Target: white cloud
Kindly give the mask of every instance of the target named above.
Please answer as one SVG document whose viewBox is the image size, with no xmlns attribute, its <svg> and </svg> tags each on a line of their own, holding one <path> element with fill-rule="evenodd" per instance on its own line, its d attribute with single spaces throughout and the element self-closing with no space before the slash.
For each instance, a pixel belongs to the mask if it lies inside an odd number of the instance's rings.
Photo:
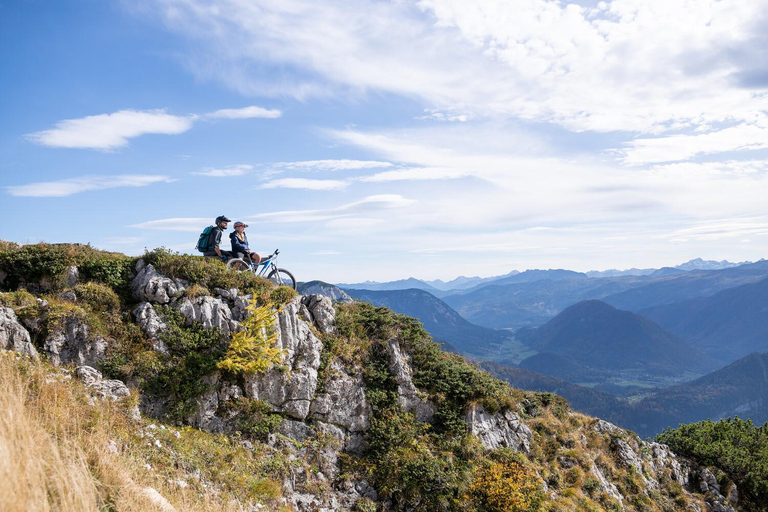
<svg viewBox="0 0 768 512">
<path fill-rule="evenodd" d="M 231 119 L 264 118 L 273 119 L 281 117 L 282 113 L 279 109 L 267 109 L 256 106 L 250 106 L 238 109 L 222 109 L 205 115 L 206 118 Z"/>
<path fill-rule="evenodd" d="M 108 151 L 126 147 L 130 139 L 149 134 L 177 135 L 188 131 L 200 117 L 196 115 L 180 116 L 169 114 L 163 109 L 139 111 L 126 109 L 109 114 L 103 114 L 74 119 L 59 121 L 54 128 L 29 134 L 25 137 L 34 143 L 50 147 L 65 148 L 95 149 Z M 241 109 L 225 109 L 204 115 L 205 118 L 240 119 L 257 117 L 274 118 L 281 116 L 280 110 L 268 110 L 260 107 L 252 106 Z"/>
<path fill-rule="evenodd" d="M 382 172 L 367 176 L 357 178 L 358 181 L 365 182 L 383 182 L 400 181 L 431 180 L 455 179 L 472 176 L 475 174 L 467 169 L 458 168 L 436 167 L 428 167 L 426 168 L 408 168 Z"/>
<path fill-rule="evenodd" d="M 85 176 L 54 181 L 33 183 L 25 185 L 5 187 L 12 196 L 32 197 L 63 197 L 87 191 L 100 190 L 122 187 L 142 187 L 157 183 L 174 181 L 168 177 L 160 175 L 116 175 L 112 176 Z"/>
<path fill-rule="evenodd" d="M 274 222 L 310 222 L 325 221 L 347 217 L 353 217 L 362 214 L 402 208 L 415 204 L 414 200 L 408 199 L 396 194 L 384 194 L 365 197 L 361 200 L 339 206 L 334 208 L 315 210 L 282 211 L 259 214 L 251 217 L 253 219 Z"/>
<path fill-rule="evenodd" d="M 247 174 L 253 170 L 253 166 L 249 165 L 235 165 L 222 168 L 206 168 L 200 171 L 193 172 L 190 174 L 212 177 L 226 177 L 241 176 Z"/>
<path fill-rule="evenodd" d="M 180 134 L 190 129 L 195 121 L 193 116 L 177 116 L 166 113 L 163 109 L 145 111 L 123 110 L 110 114 L 103 114 L 76 119 L 64 120 L 57 123 L 53 129 L 37 132 L 27 135 L 28 139 L 35 143 L 51 147 L 110 150 L 128 146 L 128 140 L 145 134 Z"/>
<path fill-rule="evenodd" d="M 169 218 L 165 219 L 155 220 L 127 226 L 133 228 L 168 231 L 201 232 L 207 226 L 213 224 L 213 218 Z"/>
<path fill-rule="evenodd" d="M 305 178 L 285 178 L 269 181 L 263 184 L 258 188 L 267 189 L 282 188 L 295 189 L 318 190 L 339 190 L 347 188 L 349 182 L 338 180 L 304 179 Z"/>
<path fill-rule="evenodd" d="M 393 164 L 388 162 L 341 159 L 330 159 L 328 160 L 318 160 L 290 162 L 283 162 L 275 164 L 275 167 L 292 170 L 335 171 L 372 169 L 393 167 Z"/>
<path fill-rule="evenodd" d="M 592 8 L 548 0 L 521 0 L 517 2 L 446 0 L 379 2 L 371 0 L 343 4 L 330 0 L 297 0 L 290 2 L 230 0 L 213 3 L 202 0 L 157 0 L 151 4 L 170 29 L 199 44 L 190 51 L 190 68 L 199 75 L 224 81 L 228 86 L 247 94 L 292 94 L 302 100 L 311 95 L 357 96 L 371 89 L 423 100 L 435 112 L 499 116 L 556 123 L 571 130 L 628 130 L 651 133 L 723 122 L 746 122 L 766 108 L 765 61 L 761 57 L 765 44 L 766 0 L 698 0 L 613 0 Z"/>
<path fill-rule="evenodd" d="M 665 137 L 636 139 L 627 143 L 627 148 L 623 150 L 623 162 L 630 165 L 685 160 L 698 156 L 729 152 L 752 150 L 768 149 L 768 119 L 763 119 L 763 126 L 752 124 L 742 124 L 724 129 L 696 135 L 674 135 Z"/>
</svg>

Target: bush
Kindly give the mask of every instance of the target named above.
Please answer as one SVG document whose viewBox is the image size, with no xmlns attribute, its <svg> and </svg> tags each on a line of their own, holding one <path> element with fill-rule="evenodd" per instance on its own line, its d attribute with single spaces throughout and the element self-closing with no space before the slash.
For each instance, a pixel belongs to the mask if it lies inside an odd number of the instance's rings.
<svg viewBox="0 0 768 512">
<path fill-rule="evenodd" d="M 244 328 L 232 335 L 230 344 L 223 359 L 216 364 L 218 368 L 237 375 L 250 375 L 262 373 L 275 364 L 280 363 L 284 352 L 276 344 L 278 335 L 275 324 L 275 312 L 270 303 L 260 306 L 253 300 L 248 307 L 248 315 L 240 325 Z"/>
<path fill-rule="evenodd" d="M 480 469 L 476 478 L 471 487 L 471 491 L 483 509 L 489 512 L 535 512 L 540 510 L 545 498 L 540 482 L 534 473 L 519 462 L 492 461 Z"/>
<path fill-rule="evenodd" d="M 94 282 L 89 282 L 75 285 L 74 292 L 78 301 L 86 304 L 91 311 L 115 314 L 119 312 L 120 306 L 120 300 L 118 296 L 111 288 L 106 285 Z"/>
<path fill-rule="evenodd" d="M 255 400 L 244 397 L 231 401 L 225 402 L 222 408 L 224 414 L 235 420 L 235 428 L 244 435 L 251 439 L 262 441 L 266 440 L 268 434 L 275 432 L 281 424 L 282 416 L 272 412 L 272 407 L 267 403 L 261 400 Z"/>
<path fill-rule="evenodd" d="M 680 426 L 676 429 L 669 428 L 657 436 L 655 441 L 669 445 L 673 452 L 692 459 L 705 466 L 714 466 L 725 472 L 737 485 L 740 497 L 739 502 L 741 509 L 749 511 L 764 510 L 764 506 L 768 501 L 768 423 L 760 427 L 756 427 L 751 420 L 743 420 L 736 417 L 714 422 L 710 420 Z"/>
</svg>

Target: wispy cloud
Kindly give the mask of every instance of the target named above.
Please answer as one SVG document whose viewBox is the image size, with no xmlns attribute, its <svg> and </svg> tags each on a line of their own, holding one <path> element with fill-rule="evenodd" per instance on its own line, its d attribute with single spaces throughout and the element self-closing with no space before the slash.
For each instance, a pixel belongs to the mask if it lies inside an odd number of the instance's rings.
<svg viewBox="0 0 768 512">
<path fill-rule="evenodd" d="M 258 117 L 267 118 L 275 118 L 281 115 L 280 110 L 270 110 L 254 106 L 238 109 L 224 109 L 200 116 L 194 114 L 183 116 L 168 114 L 165 109 L 146 110 L 142 111 L 126 109 L 109 114 L 103 114 L 59 121 L 52 129 L 35 132 L 27 135 L 27 139 L 34 143 L 49 147 L 91 149 L 110 151 L 128 146 L 129 140 L 147 134 L 156 134 L 175 135 L 183 133 L 191 129 L 195 122 L 201 119 L 242 119 Z"/>
<path fill-rule="evenodd" d="M 340 4 L 332 0 L 298 0 L 291 2 L 260 2 L 256 9 L 252 0 L 232 0 L 214 5 L 204 0 L 157 0 L 153 9 L 170 28 L 197 43 L 189 53 L 201 63 L 190 68 L 207 78 L 218 79 L 240 92 L 251 94 L 291 94 L 304 100 L 308 95 L 350 95 L 372 90 L 420 98 L 438 113 L 457 108 L 468 115 L 509 117 L 557 124 L 571 130 L 660 132 L 728 121 L 746 121 L 763 110 L 767 81 L 750 78 L 764 76 L 765 14 L 763 2 L 670 2 L 666 0 L 630 0 L 598 3 L 596 7 L 583 7 L 573 3 L 532 0 L 514 3 L 491 0 L 426 0 L 418 2 L 378 2 L 371 0 Z"/>
<path fill-rule="evenodd" d="M 392 163 L 387 162 L 343 159 L 328 159 L 326 160 L 298 161 L 296 162 L 282 162 L 274 164 L 275 167 L 290 170 L 325 171 L 358 170 L 369 169 L 386 168 L 393 167 Z"/>
<path fill-rule="evenodd" d="M 148 134 L 179 134 L 188 131 L 194 124 L 194 116 L 177 116 L 169 114 L 163 109 L 145 111 L 123 110 L 110 114 L 95 115 L 77 119 L 64 120 L 57 123 L 53 129 L 33 133 L 26 136 L 30 141 L 44 146 L 64 148 L 77 148 L 111 150 L 127 146 L 129 139 Z"/>
<path fill-rule="evenodd" d="M 237 119 L 260 118 L 274 119 L 282 116 L 282 111 L 275 109 L 267 109 L 256 106 L 250 106 L 238 109 L 222 109 L 207 114 L 203 117 L 215 119 Z"/>
<path fill-rule="evenodd" d="M 206 168 L 200 171 L 193 172 L 190 174 L 211 177 L 228 177 L 241 176 L 250 173 L 254 167 L 250 165 L 234 165 L 222 168 Z"/>
<path fill-rule="evenodd" d="M 54 181 L 33 183 L 25 185 L 5 187 L 12 196 L 32 197 L 63 197 L 87 191 L 100 190 L 124 187 L 142 187 L 157 183 L 175 181 L 166 176 L 158 175 L 117 175 L 113 176 L 85 176 Z"/>
<path fill-rule="evenodd" d="M 214 219 L 210 218 L 170 218 L 148 221 L 141 223 L 130 225 L 127 227 L 142 229 L 169 231 L 183 231 L 185 232 L 200 231 L 205 227 L 212 224 Z"/>
<path fill-rule="evenodd" d="M 305 179 L 303 178 L 286 178 L 269 181 L 263 184 L 258 188 L 267 189 L 282 188 L 295 189 L 318 190 L 341 190 L 347 188 L 349 183 L 347 181 L 339 180 Z"/>
<path fill-rule="evenodd" d="M 384 194 L 366 197 L 362 200 L 327 209 L 280 211 L 260 214 L 250 217 L 254 219 L 275 222 L 309 222 L 326 221 L 339 218 L 360 216 L 374 212 L 403 208 L 415 204 L 415 201 L 396 194 Z"/>
<path fill-rule="evenodd" d="M 631 165 L 686 160 L 699 156 L 738 151 L 768 149 L 768 117 L 764 117 L 759 124 L 744 124 L 700 134 L 686 135 L 682 134 L 655 138 L 644 138 L 636 139 L 627 143 L 627 148 L 623 150 L 623 163 Z"/>
</svg>

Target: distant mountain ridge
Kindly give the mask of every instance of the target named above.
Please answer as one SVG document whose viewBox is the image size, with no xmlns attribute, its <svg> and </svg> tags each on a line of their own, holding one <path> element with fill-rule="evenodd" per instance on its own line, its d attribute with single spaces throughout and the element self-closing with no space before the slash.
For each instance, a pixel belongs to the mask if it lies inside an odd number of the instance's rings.
<svg viewBox="0 0 768 512">
<path fill-rule="evenodd" d="M 483 357 L 498 351 L 512 336 L 508 333 L 471 324 L 444 302 L 426 291 L 417 289 L 401 290 L 376 290 L 378 291 L 348 289 L 347 291 L 354 299 L 369 302 L 374 305 L 387 307 L 398 313 L 417 318 L 433 337 L 447 342 L 463 354 Z"/>
<path fill-rule="evenodd" d="M 653 322 L 632 312 L 621 311 L 599 300 L 586 300 L 569 307 L 545 324 L 537 328 L 524 328 L 516 333 L 516 338 L 541 353 L 550 352 L 567 358 L 576 363 L 594 369 L 606 371 L 639 370 L 650 374 L 671 375 L 685 371 L 703 373 L 714 368 L 714 362 L 677 336 L 668 332 Z"/>
</svg>

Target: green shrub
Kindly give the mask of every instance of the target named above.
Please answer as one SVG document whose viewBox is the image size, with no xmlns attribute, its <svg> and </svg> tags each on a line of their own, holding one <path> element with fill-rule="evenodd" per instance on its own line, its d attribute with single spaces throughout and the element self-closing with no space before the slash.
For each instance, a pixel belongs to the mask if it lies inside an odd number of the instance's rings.
<svg viewBox="0 0 768 512">
<path fill-rule="evenodd" d="M 224 355 L 225 349 L 221 334 L 217 329 L 205 330 L 200 323 L 194 323 L 190 326 L 184 326 L 184 319 L 179 312 L 169 307 L 159 306 L 157 310 L 167 324 L 167 329 L 160 334 L 159 339 L 168 349 L 168 354 L 157 354 L 152 362 L 154 367 L 144 369 L 147 377 L 143 387 L 151 393 L 169 398 L 168 416 L 179 422 L 195 411 L 197 398 L 208 391 L 209 387 L 202 378 L 216 371 L 217 365 Z"/>
<path fill-rule="evenodd" d="M 235 421 L 235 428 L 244 435 L 251 439 L 262 441 L 266 440 L 268 434 L 276 432 L 280 425 L 282 420 L 282 416 L 273 412 L 271 406 L 267 403 L 261 400 L 255 400 L 244 397 L 235 400 L 226 402 L 221 407 L 221 412 L 226 415 L 229 419 Z"/>
<path fill-rule="evenodd" d="M 91 311 L 109 313 L 115 314 L 119 312 L 120 306 L 120 300 L 118 296 L 111 288 L 106 285 L 95 282 L 89 282 L 75 285 L 74 292 L 78 301 L 87 304 Z"/>
<path fill-rule="evenodd" d="M 655 441 L 669 445 L 675 453 L 692 459 L 705 466 L 713 466 L 722 470 L 735 482 L 738 488 L 740 509 L 748 511 L 764 510 L 764 506 L 768 501 L 768 424 L 758 427 L 750 420 L 743 420 L 736 417 L 714 422 L 710 420 L 680 426 L 676 429 L 669 428 L 656 437 Z"/>
</svg>

